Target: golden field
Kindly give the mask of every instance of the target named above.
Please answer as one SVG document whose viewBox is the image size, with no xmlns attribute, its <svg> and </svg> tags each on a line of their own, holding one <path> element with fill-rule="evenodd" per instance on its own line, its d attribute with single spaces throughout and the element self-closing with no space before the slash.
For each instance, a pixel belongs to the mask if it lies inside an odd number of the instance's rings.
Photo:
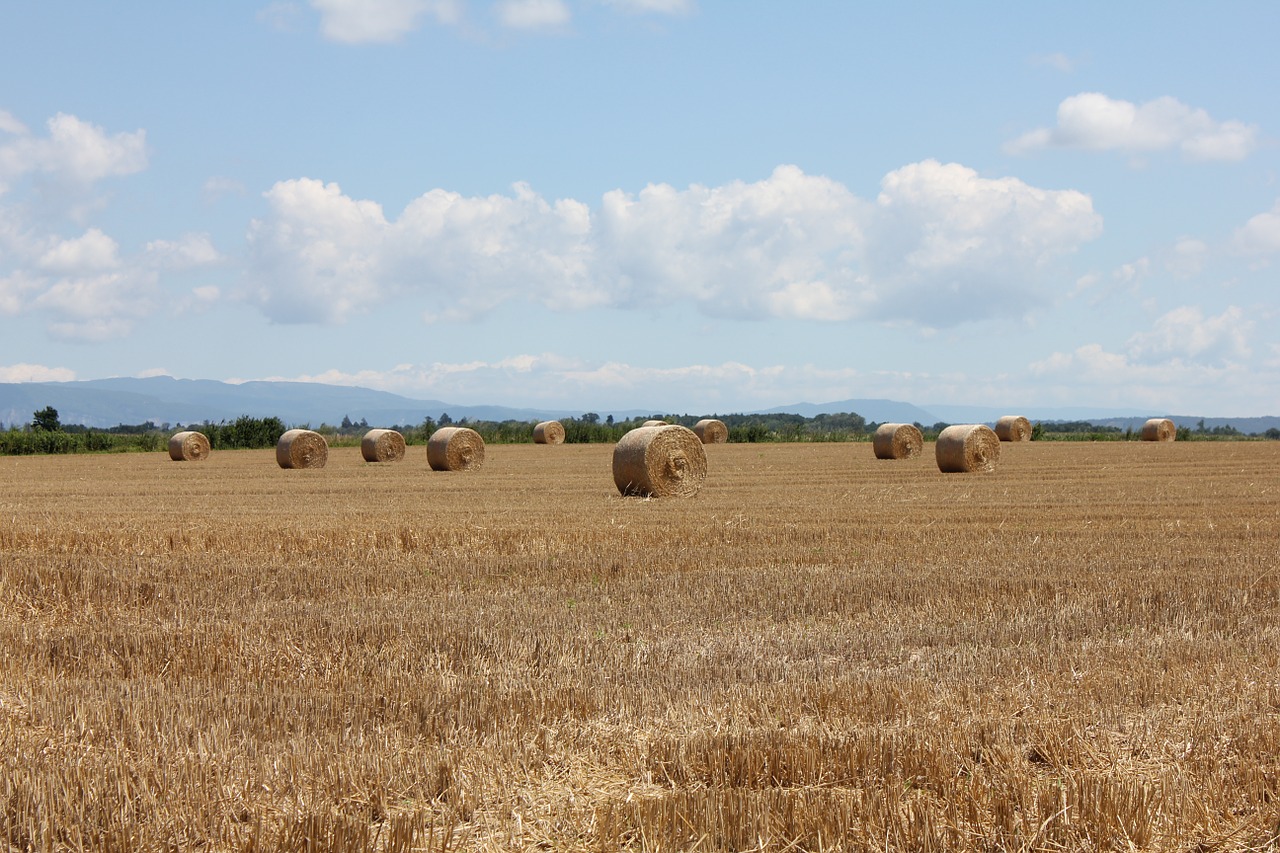
<svg viewBox="0 0 1280 853">
<path fill-rule="evenodd" d="M 708 481 L 695 499 L 642 500 L 616 494 L 607 445 L 490 446 L 480 472 L 432 473 L 420 446 L 398 464 L 366 464 L 357 448 L 332 448 L 324 470 L 280 470 L 271 451 L 215 452 L 206 462 L 173 463 L 165 453 L 0 459 L 0 837 L 11 850 L 1233 850 L 1276 849 L 1280 817 L 1280 442 L 1094 443 L 1008 443 L 993 474 L 940 474 L 932 458 L 876 461 L 869 443 L 708 446 Z"/>
</svg>

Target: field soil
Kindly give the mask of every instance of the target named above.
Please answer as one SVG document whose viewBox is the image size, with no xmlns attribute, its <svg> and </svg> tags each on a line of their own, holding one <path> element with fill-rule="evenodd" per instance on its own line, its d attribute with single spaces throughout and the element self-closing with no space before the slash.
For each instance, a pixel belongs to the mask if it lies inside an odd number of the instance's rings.
<svg viewBox="0 0 1280 853">
<path fill-rule="evenodd" d="M 1275 850 L 1280 811 L 1280 442 L 1005 443 L 994 473 L 940 474 L 931 443 L 916 460 L 875 460 L 870 443 L 707 446 L 708 480 L 694 499 L 621 498 L 612 482 L 610 445 L 490 446 L 479 472 L 431 472 L 422 446 L 397 463 L 364 463 L 359 448 L 331 448 L 325 469 L 280 470 L 272 450 L 215 452 L 204 462 L 174 462 L 164 453 L 0 459 L 0 850 L 126 849 L 279 850 Z"/>
</svg>

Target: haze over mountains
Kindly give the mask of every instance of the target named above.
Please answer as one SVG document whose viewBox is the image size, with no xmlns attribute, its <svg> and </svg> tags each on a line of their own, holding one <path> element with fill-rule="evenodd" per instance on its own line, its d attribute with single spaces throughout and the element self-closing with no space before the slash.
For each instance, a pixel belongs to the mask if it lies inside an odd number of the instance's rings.
<svg viewBox="0 0 1280 853">
<path fill-rule="evenodd" d="M 185 424 L 230 421 L 245 414 L 254 417 L 277 416 L 290 425 L 338 424 L 345 417 L 375 425 L 411 425 L 447 413 L 452 419 L 532 421 L 579 416 L 594 409 L 541 409 L 505 407 L 497 405 L 459 405 L 445 401 L 416 399 L 366 388 L 297 382 L 258 381 L 235 384 L 212 380 L 161 378 L 117 378 L 54 383 L 0 383 L 0 422 L 6 426 L 31 422 L 34 411 L 53 405 L 63 423 L 105 428 L 122 424 Z M 810 417 L 824 413 L 855 412 L 870 422 L 966 423 L 993 422 L 1004 414 L 1018 414 L 1039 421 L 1088 421 L 1100 425 L 1135 426 L 1149 417 L 1171 416 L 1179 426 L 1194 426 L 1202 419 L 1207 429 L 1228 424 L 1248 434 L 1280 427 L 1280 417 L 1244 418 L 1082 407 L 992 407 L 914 404 L 886 399 L 849 399 L 824 403 L 799 403 L 774 407 L 760 413 L 792 413 Z M 711 415 L 731 412 L 670 412 L 659 409 L 598 410 L 598 414 L 622 419 L 659 414 Z"/>
</svg>

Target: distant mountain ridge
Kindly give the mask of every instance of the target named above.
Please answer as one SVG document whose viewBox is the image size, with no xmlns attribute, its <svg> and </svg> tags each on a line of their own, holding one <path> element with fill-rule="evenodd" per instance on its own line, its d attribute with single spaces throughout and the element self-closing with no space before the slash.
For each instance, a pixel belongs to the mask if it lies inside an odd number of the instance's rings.
<svg viewBox="0 0 1280 853">
<path fill-rule="evenodd" d="M 116 378 L 68 382 L 0 383 L 0 424 L 29 424 L 35 411 L 53 405 L 63 422 L 104 429 L 121 424 L 183 424 L 229 421 L 241 416 L 279 417 L 289 425 L 339 423 L 345 417 L 381 426 L 416 424 L 447 412 L 452 419 L 536 421 L 580 416 L 589 409 L 546 409 L 458 405 L 438 400 L 422 400 L 360 387 L 281 381 L 255 381 L 235 384 L 213 380 L 178 379 L 165 376 L 144 378 Z M 945 405 L 919 406 L 889 399 L 857 398 L 815 404 L 806 402 L 751 412 L 745 414 L 798 414 L 809 418 L 819 414 L 856 413 L 869 422 L 944 423 L 991 423 L 1004 414 L 1020 414 L 1034 421 L 1079 421 L 1137 429 L 1149 417 L 1166 416 L 1159 413 L 1084 407 L 1007 409 Z M 1245 433 L 1261 433 L 1280 426 L 1280 417 L 1231 418 L 1191 416 L 1170 416 L 1178 426 L 1196 428 L 1202 420 L 1206 429 L 1229 425 Z M 602 410 L 598 413 L 624 419 L 665 413 L 658 410 Z"/>
</svg>

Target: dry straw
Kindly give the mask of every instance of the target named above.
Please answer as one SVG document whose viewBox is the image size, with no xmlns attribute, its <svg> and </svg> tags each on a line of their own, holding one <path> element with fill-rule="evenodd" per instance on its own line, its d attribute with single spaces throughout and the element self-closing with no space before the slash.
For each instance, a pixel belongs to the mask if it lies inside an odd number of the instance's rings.
<svg viewBox="0 0 1280 853">
<path fill-rule="evenodd" d="M 1000 440 L 992 429 L 984 425 L 952 425 L 941 431 L 936 442 L 936 460 L 941 472 L 966 472 L 993 471 L 1000 454 Z"/>
<path fill-rule="evenodd" d="M 544 444 L 557 445 L 565 442 L 565 430 L 561 422 L 552 420 L 539 423 L 534 427 L 533 435 L 535 444 Z"/>
<path fill-rule="evenodd" d="M 276 452 L 277 461 L 281 468 L 290 469 L 323 468 L 327 462 L 328 446 L 323 435 L 307 429 L 292 429 L 285 432 L 278 441 Z"/>
<path fill-rule="evenodd" d="M 644 422 L 642 426 L 645 427 L 649 427 L 667 425 L 667 422 L 664 420 L 652 419 Z"/>
<path fill-rule="evenodd" d="M 1031 441 L 1032 428 L 1028 419 L 1021 416 L 1007 415 L 999 418 L 995 426 L 995 432 L 1000 441 L 1011 442 Z"/>
<path fill-rule="evenodd" d="M 614 447 L 612 469 L 615 483 L 621 494 L 651 497 L 691 497 L 697 494 L 706 476 L 706 455 L 701 441 L 693 431 L 679 424 L 635 428 L 625 434 Z"/>
<path fill-rule="evenodd" d="M 721 420 L 708 418 L 700 420 L 694 425 L 693 430 L 703 444 L 718 444 L 727 442 L 729 434 L 727 426 Z"/>
<path fill-rule="evenodd" d="M 361 443 L 361 451 L 363 459 L 368 462 L 389 462 L 400 461 L 404 458 L 406 450 L 406 443 L 402 434 L 396 430 L 386 429 L 371 429 L 364 436 Z"/>
<path fill-rule="evenodd" d="M 428 461 L 431 468 L 438 471 L 462 471 L 477 470 L 482 466 L 485 456 L 485 445 L 483 439 L 478 432 L 466 427 L 444 427 L 435 431 L 430 438 L 428 444 Z"/>
<path fill-rule="evenodd" d="M 202 433 L 194 431 L 182 431 L 172 436 L 169 441 L 169 454 L 172 461 L 202 461 L 208 457 L 211 449 L 209 439 Z"/>
<path fill-rule="evenodd" d="M 1146 421 L 1141 430 L 1141 440 L 1146 441 L 1173 442 L 1176 438 L 1176 427 L 1171 419 L 1154 418 Z"/>
<path fill-rule="evenodd" d="M 886 423 L 878 427 L 873 438 L 874 456 L 879 459 L 904 459 L 913 458 L 922 454 L 924 441 L 920 429 L 912 424 Z"/>
</svg>

